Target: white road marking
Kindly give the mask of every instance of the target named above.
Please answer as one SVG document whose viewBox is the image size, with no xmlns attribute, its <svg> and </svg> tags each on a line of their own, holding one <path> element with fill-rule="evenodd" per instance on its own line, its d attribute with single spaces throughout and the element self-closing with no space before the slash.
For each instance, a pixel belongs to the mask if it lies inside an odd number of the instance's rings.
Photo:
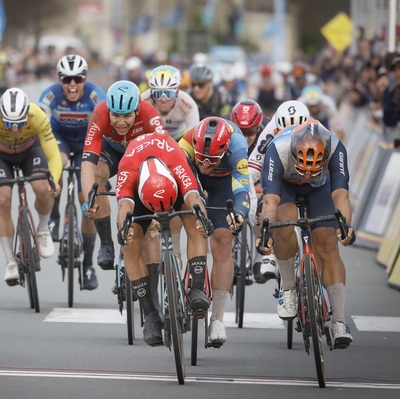
<svg viewBox="0 0 400 399">
<path fill-rule="evenodd" d="M 96 373 L 81 371 L 61 371 L 25 370 L 6 370 L 0 370 L 0 376 L 63 378 L 96 379 L 113 380 L 164 381 L 177 381 L 176 375 L 159 374 L 155 373 L 151 374 L 144 374 L 104 373 L 100 372 Z M 185 379 L 186 383 L 205 383 L 246 384 L 269 385 L 292 386 L 318 386 L 317 381 L 294 380 L 283 380 L 258 377 L 251 378 L 251 376 L 242 378 L 235 376 L 214 377 L 198 375 L 199 376 L 191 376 L 187 375 Z M 331 382 L 327 381 L 326 386 L 338 388 L 360 388 L 400 390 L 400 384 L 389 383 L 385 383 Z"/>
<path fill-rule="evenodd" d="M 360 331 L 364 331 L 387 332 L 400 332 L 400 318 L 398 317 L 369 316 L 351 316 L 359 332 Z"/>
<path fill-rule="evenodd" d="M 97 309 L 75 308 L 54 308 L 47 316 L 44 320 L 46 322 L 56 322 L 79 323 L 90 323 L 113 324 L 126 324 L 126 314 L 121 315 L 117 309 Z"/>
<path fill-rule="evenodd" d="M 114 324 L 126 324 L 126 313 L 120 314 L 117 309 L 104 309 L 54 308 L 43 321 L 50 322 L 87 323 Z M 400 332 L 400 317 L 356 316 L 351 316 L 358 331 L 393 332 Z M 279 318 L 277 314 L 273 313 L 244 313 L 243 328 L 256 329 L 285 329 L 285 322 Z M 235 312 L 225 312 L 224 319 L 225 326 L 229 328 L 236 328 L 235 316 Z"/>
</svg>

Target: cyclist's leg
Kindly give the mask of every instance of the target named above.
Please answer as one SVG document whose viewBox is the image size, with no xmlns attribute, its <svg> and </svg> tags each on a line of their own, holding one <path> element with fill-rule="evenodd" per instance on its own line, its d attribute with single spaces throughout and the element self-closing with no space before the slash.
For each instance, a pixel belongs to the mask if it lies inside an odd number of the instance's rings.
<svg viewBox="0 0 400 399">
<path fill-rule="evenodd" d="M 59 210 L 61 194 L 54 199 L 54 203 L 50 215 L 49 224 L 49 230 L 51 234 L 53 241 L 59 240 L 60 213 Z M 67 163 L 69 158 L 70 148 L 68 143 L 55 132 L 54 132 L 61 155 L 63 168 Z M 60 188 L 62 191 L 63 183 L 63 176 L 62 174 L 59 181 Z"/>
<path fill-rule="evenodd" d="M 54 244 L 52 240 L 48 225 L 51 210 L 55 201 L 51 196 L 51 192 L 49 189 L 49 184 L 47 180 L 37 180 L 37 181 L 30 182 L 36 198 L 34 206 L 39 216 L 39 222 L 37 226 L 37 235 L 39 243 L 39 248 L 41 257 L 48 258 L 54 254 Z M 48 169 L 48 162 L 43 150 L 39 143 L 31 147 L 25 157 L 22 168 L 24 175 L 29 176 L 36 173 L 45 173 Z"/>
<path fill-rule="evenodd" d="M 144 236 L 143 231 L 143 227 L 147 230 L 148 223 L 140 224 L 133 224 L 134 234 L 133 241 L 130 246 L 122 247 L 126 270 L 134 293 L 139 300 L 141 306 L 143 311 L 145 320 L 143 332 L 144 340 L 150 346 L 158 345 L 162 344 L 161 324 L 161 320 L 153 302 L 148 272 L 142 253 L 142 244 Z M 137 211 L 140 205 L 136 203 L 135 210 L 135 215 Z"/>
<path fill-rule="evenodd" d="M 109 201 L 108 196 L 98 196 L 95 201 L 99 204 L 99 208 L 96 214 L 96 218 L 94 220 L 97 232 L 100 238 L 100 248 L 97 260 L 98 265 L 104 270 L 112 270 L 114 267 L 114 259 L 115 255 L 114 250 L 114 246 L 111 234 L 110 204 Z M 109 178 L 117 172 L 114 170 L 116 159 L 115 161 L 116 154 L 110 152 L 114 157 L 111 161 L 111 157 L 102 157 L 101 156 L 96 168 L 96 182 L 99 184 L 98 191 L 103 192 L 107 191 L 106 185 Z"/>
<path fill-rule="evenodd" d="M 83 259 L 82 263 L 83 275 L 83 288 L 90 290 L 96 289 L 98 286 L 98 282 L 94 267 L 93 266 L 93 254 L 96 237 L 96 227 L 93 220 L 83 217 L 82 220 L 81 225 L 83 252 Z M 78 196 L 80 205 L 82 205 L 84 201 L 81 182 L 80 171 L 78 171 L 76 175 Z M 75 148 L 75 165 L 81 167 L 82 152 Z"/>
<path fill-rule="evenodd" d="M 322 282 L 327 292 L 332 311 L 332 326 L 333 338 L 335 347 L 346 348 L 353 340 L 346 322 L 344 309 L 345 299 L 345 291 L 346 273 L 344 264 L 340 256 L 338 241 L 336 234 L 336 224 L 332 222 L 318 224 L 313 228 L 312 235 L 312 244 L 320 262 L 322 275 Z M 313 217 L 319 215 L 326 215 L 333 214 L 334 207 L 330 192 L 329 185 L 315 191 L 316 194 L 310 194 L 308 199 L 309 207 L 309 217 Z"/>
<path fill-rule="evenodd" d="M 206 262 L 207 264 L 207 240 L 201 237 L 196 228 L 196 220 L 190 215 L 182 216 L 182 222 L 187 235 L 187 255 L 189 272 L 192 278 L 192 283 L 189 295 L 191 307 L 193 309 L 202 309 L 206 310 L 210 307 L 210 302 L 204 292 L 205 276 L 207 269 Z M 187 209 L 187 207 L 184 203 L 180 209 Z"/>
</svg>

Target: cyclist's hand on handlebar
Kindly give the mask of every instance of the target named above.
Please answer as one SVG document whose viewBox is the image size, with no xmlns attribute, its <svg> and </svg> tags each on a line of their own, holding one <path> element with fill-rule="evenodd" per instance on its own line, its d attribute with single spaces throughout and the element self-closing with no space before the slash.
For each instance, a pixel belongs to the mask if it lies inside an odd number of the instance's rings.
<svg viewBox="0 0 400 399">
<path fill-rule="evenodd" d="M 269 255 L 271 254 L 274 241 L 272 234 L 273 233 L 268 232 L 268 236 L 266 244 L 266 247 L 262 246 L 262 236 L 259 236 L 256 240 L 256 251 L 262 255 Z"/>
<path fill-rule="evenodd" d="M 48 189 L 51 198 L 55 198 L 59 196 L 61 191 L 61 188 L 59 184 L 58 183 L 54 183 L 54 187 L 55 189 L 53 190 L 49 183 L 48 188 Z"/>
<path fill-rule="evenodd" d="M 342 234 L 340 229 L 337 229 L 336 231 L 338 239 L 341 243 L 342 245 L 347 246 L 352 245 L 356 240 L 356 235 L 354 230 L 351 225 L 347 224 L 346 223 L 347 233 L 347 234 L 345 238 L 342 238 Z"/>
<path fill-rule="evenodd" d="M 243 216 L 239 214 L 235 214 L 234 217 L 235 217 L 235 221 L 233 221 L 230 214 L 228 214 L 226 218 L 229 228 L 232 232 L 233 234 L 237 234 L 238 233 L 242 230 L 243 226 L 244 220 Z"/>
<path fill-rule="evenodd" d="M 118 229 L 117 238 L 119 244 L 123 246 L 125 245 L 129 245 L 133 240 L 133 235 L 134 231 L 132 227 L 129 227 L 128 234 L 125 240 L 125 235 L 124 230 L 125 232 L 125 227 L 122 227 Z"/>
<path fill-rule="evenodd" d="M 89 208 L 89 205 L 87 201 L 82 204 L 81 208 L 83 216 L 90 219 L 93 218 L 98 209 L 98 205 L 96 202 L 93 207 L 94 208 Z"/>
<path fill-rule="evenodd" d="M 199 232 L 202 237 L 204 238 L 208 238 L 214 231 L 214 226 L 211 220 L 204 218 L 206 226 L 203 226 L 202 222 L 200 220 L 196 220 L 196 228 Z"/>
</svg>

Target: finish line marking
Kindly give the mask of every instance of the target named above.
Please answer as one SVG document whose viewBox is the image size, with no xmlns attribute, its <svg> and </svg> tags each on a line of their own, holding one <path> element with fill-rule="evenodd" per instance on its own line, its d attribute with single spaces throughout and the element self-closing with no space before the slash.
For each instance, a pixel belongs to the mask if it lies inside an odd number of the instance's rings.
<svg viewBox="0 0 400 399">
<path fill-rule="evenodd" d="M 164 381 L 177 381 L 176 376 L 159 374 L 124 374 L 81 372 L 69 372 L 47 371 L 33 370 L 29 371 L 23 370 L 0 370 L 0 376 L 30 377 L 59 378 L 101 379 L 106 380 L 117 380 Z M 318 386 L 318 383 L 314 381 L 294 380 L 286 380 L 259 378 L 253 378 L 249 377 L 245 378 L 230 377 L 186 376 L 184 382 L 191 383 L 212 383 L 266 385 L 295 386 Z M 325 387 L 346 388 L 390 389 L 395 390 L 400 390 L 400 384 L 386 383 L 329 382 L 328 380 Z"/>
</svg>

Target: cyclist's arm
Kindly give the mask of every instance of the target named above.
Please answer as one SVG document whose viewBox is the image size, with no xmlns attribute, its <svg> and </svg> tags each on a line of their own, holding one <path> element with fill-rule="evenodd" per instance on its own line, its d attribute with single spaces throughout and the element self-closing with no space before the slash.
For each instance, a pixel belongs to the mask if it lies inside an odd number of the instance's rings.
<svg viewBox="0 0 400 399">
<path fill-rule="evenodd" d="M 251 179 L 254 183 L 260 179 L 260 175 L 264 161 L 265 154 L 269 143 L 274 137 L 274 131 L 276 127 L 274 116 L 269 122 L 264 129 L 260 134 L 258 138 L 257 143 L 253 150 L 249 156 L 248 162 L 249 168 L 249 175 Z"/>
<path fill-rule="evenodd" d="M 40 143 L 47 159 L 50 172 L 55 182 L 59 182 L 62 172 L 62 161 L 61 156 L 57 142 L 52 131 L 51 125 L 49 119 L 43 110 L 34 104 L 30 103 L 30 110 L 33 114 L 32 118 L 33 122 L 33 129 L 37 131 Z"/>
<path fill-rule="evenodd" d="M 84 197 L 84 201 L 88 201 L 88 195 L 95 181 L 95 173 L 97 165 L 89 161 L 82 161 L 81 168 L 81 172 L 82 192 Z"/>
<path fill-rule="evenodd" d="M 133 198 L 129 197 L 123 197 L 118 200 L 117 205 L 118 203 L 118 229 L 122 228 L 123 227 L 127 212 L 135 210 L 134 209 L 134 203 L 135 205 Z"/>
</svg>

